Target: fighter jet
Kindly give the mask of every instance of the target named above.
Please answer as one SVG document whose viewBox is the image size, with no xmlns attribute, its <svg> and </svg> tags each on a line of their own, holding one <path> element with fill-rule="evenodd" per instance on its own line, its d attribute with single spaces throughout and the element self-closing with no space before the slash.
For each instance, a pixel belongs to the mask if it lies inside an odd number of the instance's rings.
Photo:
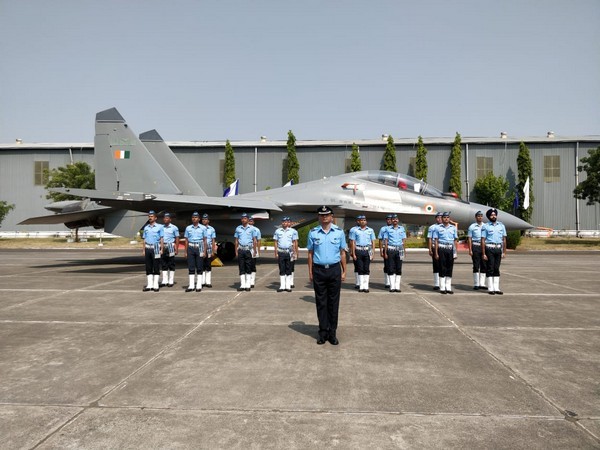
<svg viewBox="0 0 600 450">
<path fill-rule="evenodd" d="M 434 222 L 435 212 L 450 211 L 453 219 L 465 228 L 474 221 L 475 212 L 488 210 L 488 206 L 463 201 L 424 182 L 404 174 L 377 170 L 341 174 L 295 185 L 229 197 L 209 197 L 155 130 L 142 133 L 139 139 L 114 107 L 96 114 L 94 153 L 96 176 L 96 189 L 81 189 L 59 188 L 51 190 L 81 197 L 82 201 L 73 201 L 50 204 L 46 208 L 58 214 L 29 218 L 20 224 L 64 223 L 69 228 L 90 226 L 114 234 L 127 237 L 135 236 L 146 223 L 148 210 L 170 213 L 181 230 L 189 223 L 193 211 L 207 212 L 219 238 L 228 238 L 239 223 L 240 212 L 246 212 L 255 218 L 255 224 L 265 236 L 272 235 L 284 216 L 290 216 L 296 228 L 316 221 L 316 209 L 321 205 L 329 205 L 334 211 L 338 225 L 343 227 L 345 219 L 353 219 L 358 213 L 367 215 L 373 227 L 389 213 L 397 213 L 400 221 L 407 224 L 428 225 Z M 499 218 L 509 230 L 533 228 L 529 223 L 503 211 Z"/>
</svg>

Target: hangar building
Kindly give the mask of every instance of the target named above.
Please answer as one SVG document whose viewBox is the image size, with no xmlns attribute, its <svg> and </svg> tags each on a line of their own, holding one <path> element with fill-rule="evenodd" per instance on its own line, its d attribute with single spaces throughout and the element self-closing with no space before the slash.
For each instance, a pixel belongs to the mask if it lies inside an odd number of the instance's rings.
<svg viewBox="0 0 600 450">
<path fill-rule="evenodd" d="M 521 140 L 529 148 L 533 164 L 534 206 L 533 225 L 561 230 L 598 230 L 600 226 L 600 209 L 598 205 L 589 206 L 573 197 L 573 190 L 579 181 L 585 179 L 585 172 L 579 173 L 577 167 L 581 158 L 587 156 L 589 150 L 600 147 L 600 136 L 559 137 L 550 133 L 545 137 L 510 137 L 503 134 L 498 138 L 462 137 L 462 159 L 463 199 L 477 201 L 473 193 L 474 181 L 490 172 L 504 176 L 512 189 L 517 182 L 517 157 Z M 28 217 L 49 214 L 43 207 L 52 201 L 46 198 L 43 176 L 44 169 L 53 169 L 77 161 L 85 161 L 93 167 L 93 143 L 30 144 L 18 142 L 12 144 L 0 144 L 0 200 L 16 205 L 2 223 L 1 232 L 64 231 L 67 227 L 52 225 L 16 225 Z M 385 134 L 382 139 L 350 141 L 296 141 L 296 149 L 300 167 L 300 182 L 348 172 L 353 142 L 359 146 L 362 170 L 381 169 L 387 141 Z M 235 154 L 237 176 L 240 180 L 239 193 L 278 187 L 285 184 L 286 141 L 231 141 Z M 205 142 L 191 141 L 167 143 L 208 195 L 222 196 L 225 147 L 225 142 Z M 428 183 L 447 192 L 450 177 L 449 158 L 454 138 L 424 138 L 423 142 L 428 151 Z M 416 156 L 417 138 L 395 139 L 397 171 L 412 175 Z"/>
</svg>

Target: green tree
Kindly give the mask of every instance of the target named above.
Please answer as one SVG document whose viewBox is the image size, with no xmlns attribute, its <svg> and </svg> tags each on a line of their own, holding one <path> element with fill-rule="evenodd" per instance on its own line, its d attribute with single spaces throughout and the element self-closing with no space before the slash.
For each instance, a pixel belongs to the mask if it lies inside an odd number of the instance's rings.
<svg viewBox="0 0 600 450">
<path fill-rule="evenodd" d="M 427 178 L 428 166 L 426 156 L 427 154 L 427 150 L 423 143 L 423 139 L 420 135 L 418 138 L 416 157 L 415 166 L 415 177 L 426 182 Z"/>
<path fill-rule="evenodd" d="M 0 201 L 0 224 L 2 223 L 4 219 L 8 214 L 9 212 L 15 208 L 15 204 L 9 204 L 5 201 Z"/>
<path fill-rule="evenodd" d="M 388 171 L 397 172 L 396 159 L 396 150 L 393 137 L 390 134 L 387 139 L 387 143 L 385 151 L 383 158 L 383 170 Z"/>
<path fill-rule="evenodd" d="M 287 180 L 293 180 L 294 185 L 299 183 L 299 164 L 296 153 L 296 139 L 291 129 L 288 131 L 287 150 L 288 155 L 287 160 Z"/>
<path fill-rule="evenodd" d="M 361 171 L 362 167 L 360 155 L 359 146 L 353 142 L 352 149 L 350 167 L 350 172 L 356 172 Z"/>
<path fill-rule="evenodd" d="M 45 188 L 70 188 L 91 189 L 95 189 L 95 175 L 90 165 L 83 161 L 79 161 L 74 163 L 59 167 L 45 172 L 46 181 Z M 53 192 L 49 192 L 46 196 L 47 199 L 51 199 L 56 202 L 61 201 L 79 199 L 79 197 L 61 193 Z"/>
<path fill-rule="evenodd" d="M 583 200 L 587 200 L 586 205 L 592 205 L 596 203 L 600 203 L 600 146 L 594 150 L 589 150 L 588 152 L 589 156 L 581 158 L 582 164 L 577 167 L 579 172 L 585 171 L 587 175 L 586 179 L 577 185 L 574 191 L 574 196 L 578 199 Z"/>
<path fill-rule="evenodd" d="M 457 194 L 459 198 L 462 196 L 461 169 L 462 150 L 461 147 L 461 136 L 457 131 L 451 152 L 449 163 L 450 167 L 451 174 L 449 184 L 449 191 Z"/>
<path fill-rule="evenodd" d="M 225 152 L 224 175 L 224 186 L 227 187 L 231 185 L 236 179 L 235 164 L 235 158 L 234 151 L 231 145 L 229 140 L 227 140 L 225 146 Z"/>
<path fill-rule="evenodd" d="M 63 187 L 68 188 L 95 189 L 95 175 L 90 165 L 83 161 L 79 161 L 66 166 L 62 166 L 45 172 L 46 180 L 46 189 Z M 80 199 L 77 197 L 66 194 L 54 192 L 49 192 L 46 196 L 47 199 L 51 199 L 56 202 L 60 201 Z M 75 228 L 75 241 L 79 242 L 78 232 L 79 228 Z"/>
<path fill-rule="evenodd" d="M 509 182 L 501 176 L 495 177 L 492 173 L 488 173 L 485 177 L 477 179 L 474 186 L 474 192 L 478 202 L 504 211 L 510 207 L 511 201 L 508 195 L 509 186 Z"/>
<path fill-rule="evenodd" d="M 517 159 L 518 183 L 516 187 L 516 192 L 519 197 L 519 203 L 518 212 L 520 217 L 527 222 L 530 222 L 533 212 L 533 204 L 534 200 L 533 191 L 533 169 L 529 149 L 522 141 L 520 144 L 518 157 Z M 524 190 L 527 179 L 529 179 L 529 207 L 525 209 L 524 204 L 525 194 Z"/>
</svg>

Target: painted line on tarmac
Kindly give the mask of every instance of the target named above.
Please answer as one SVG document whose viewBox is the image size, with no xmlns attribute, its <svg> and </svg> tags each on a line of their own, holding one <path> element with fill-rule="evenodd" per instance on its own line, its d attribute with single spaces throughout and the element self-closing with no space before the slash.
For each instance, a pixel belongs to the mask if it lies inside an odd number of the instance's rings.
<svg viewBox="0 0 600 450">
<path fill-rule="evenodd" d="M 594 292 L 584 289 L 580 289 L 552 282 L 547 280 L 543 280 L 537 279 L 527 276 L 522 275 L 515 273 L 503 271 L 502 274 L 504 274 L 524 279 L 530 281 L 534 281 L 542 283 L 547 285 L 559 287 L 579 292 L 590 294 Z"/>
</svg>

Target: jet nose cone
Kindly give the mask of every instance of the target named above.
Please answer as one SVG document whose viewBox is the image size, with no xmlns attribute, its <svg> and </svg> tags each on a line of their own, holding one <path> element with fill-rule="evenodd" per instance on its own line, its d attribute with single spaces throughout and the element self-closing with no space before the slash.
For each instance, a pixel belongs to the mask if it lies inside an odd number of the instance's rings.
<svg viewBox="0 0 600 450">
<path fill-rule="evenodd" d="M 507 231 L 514 230 L 525 230 L 529 229 L 534 228 L 531 224 L 509 213 L 504 211 L 498 210 L 497 220 L 505 225 Z M 471 207 L 473 208 L 473 217 L 476 211 L 482 211 L 484 215 L 484 221 L 488 221 L 485 215 L 487 211 L 491 207 L 475 203 L 471 203 Z"/>
<path fill-rule="evenodd" d="M 502 212 L 499 211 L 498 216 L 498 220 L 502 222 L 505 226 L 507 230 L 524 230 L 534 228 L 531 224 L 515 216 L 508 213 Z"/>
</svg>

